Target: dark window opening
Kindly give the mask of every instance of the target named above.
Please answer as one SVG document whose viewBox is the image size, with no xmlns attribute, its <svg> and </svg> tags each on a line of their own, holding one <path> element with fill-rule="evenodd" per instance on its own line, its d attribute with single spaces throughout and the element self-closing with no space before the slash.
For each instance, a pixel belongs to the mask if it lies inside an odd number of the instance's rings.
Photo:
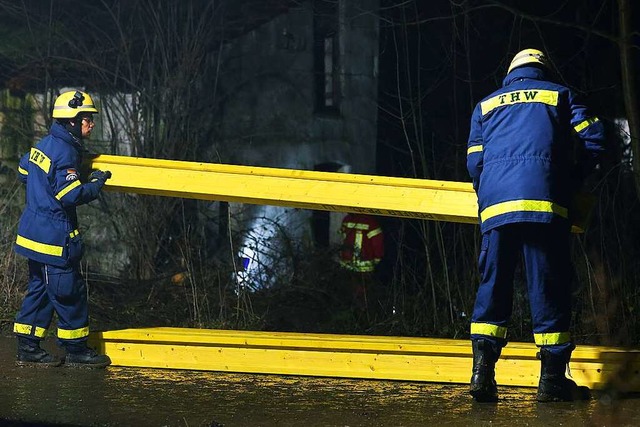
<svg viewBox="0 0 640 427">
<path fill-rule="evenodd" d="M 322 113 L 339 113 L 340 105 L 339 55 L 338 30 L 338 0 L 314 0 L 314 78 L 316 111 Z"/>
</svg>

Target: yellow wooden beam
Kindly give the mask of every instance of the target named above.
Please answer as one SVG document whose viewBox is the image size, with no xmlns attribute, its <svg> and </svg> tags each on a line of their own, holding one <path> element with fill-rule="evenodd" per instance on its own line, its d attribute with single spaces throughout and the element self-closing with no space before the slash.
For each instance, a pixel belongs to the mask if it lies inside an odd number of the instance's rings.
<svg viewBox="0 0 640 427">
<path fill-rule="evenodd" d="M 468 341 L 415 338 L 248 332 L 167 328 L 101 332 L 91 335 L 92 342 L 112 358 L 114 365 L 182 369 L 195 369 L 220 371 L 464 383 L 468 383 L 471 364 L 471 349 Z M 94 169 L 110 170 L 113 176 L 107 183 L 106 190 L 165 196 L 294 207 L 333 211 L 344 211 L 477 224 L 477 199 L 470 183 L 427 180 L 188 162 L 101 155 L 93 159 L 90 166 Z M 640 352 L 610 348 L 581 346 L 573 353 L 572 374 L 577 383 L 601 389 L 609 382 L 621 378 L 629 391 L 639 391 Z M 535 357 L 537 349 L 533 344 L 511 343 L 504 350 L 497 368 L 497 380 L 502 385 L 537 386 L 539 363 Z"/>
<path fill-rule="evenodd" d="M 416 381 L 467 384 L 470 379 L 472 356 L 470 340 L 341 335 L 172 328 L 145 328 L 92 333 L 90 343 L 109 355 L 115 366 L 143 367 L 252 373 Z M 570 372 L 576 383 L 595 389 L 604 389 L 610 384 L 629 392 L 640 392 L 640 350 L 634 350 L 592 346 L 579 346 L 573 353 Z M 496 366 L 496 379 L 499 385 L 512 386 L 537 387 L 541 362 L 535 357 L 538 350 L 534 344 L 513 342 L 503 349 L 502 355 Z"/>
<path fill-rule="evenodd" d="M 106 190 L 186 198 L 291 207 L 331 211 L 365 213 L 375 215 L 392 216 L 474 224 L 478 224 L 478 209 L 477 198 L 470 182 L 463 182 L 417 179 L 272 168 L 166 160 L 106 155 L 100 155 L 90 160 L 90 168 L 112 171 L 112 178 L 107 181 Z M 583 232 L 594 200 L 592 196 L 582 195 L 576 199 L 577 210 L 572 211 L 574 215 L 573 232 Z"/>
<path fill-rule="evenodd" d="M 257 167 L 153 159 L 104 155 L 100 155 L 91 160 L 91 168 L 112 171 L 112 178 L 107 181 L 106 190 L 165 196 L 303 208 L 318 210 L 359 212 L 371 214 L 457 222 L 474 224 L 478 222 L 477 199 L 471 183 L 402 178 Z"/>
</svg>

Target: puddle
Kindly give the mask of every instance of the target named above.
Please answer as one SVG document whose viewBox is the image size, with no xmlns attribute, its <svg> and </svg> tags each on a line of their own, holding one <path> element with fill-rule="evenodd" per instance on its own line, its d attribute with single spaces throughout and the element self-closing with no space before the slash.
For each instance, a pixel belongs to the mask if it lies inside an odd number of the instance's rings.
<svg viewBox="0 0 640 427">
<path fill-rule="evenodd" d="M 15 366 L 15 340 L 11 337 L 0 337 L 0 425 L 135 426 L 351 426 L 514 426 L 635 426 L 640 425 L 639 397 L 622 400 L 613 405 L 605 405 L 599 401 L 541 404 L 535 402 L 535 388 L 501 388 L 501 400 L 496 404 L 475 404 L 468 395 L 466 385 L 460 385 L 243 374 L 110 367 L 104 370 L 82 370 L 62 367 L 49 369 L 21 368 Z M 45 345 L 47 349 L 57 351 L 52 340 Z"/>
</svg>

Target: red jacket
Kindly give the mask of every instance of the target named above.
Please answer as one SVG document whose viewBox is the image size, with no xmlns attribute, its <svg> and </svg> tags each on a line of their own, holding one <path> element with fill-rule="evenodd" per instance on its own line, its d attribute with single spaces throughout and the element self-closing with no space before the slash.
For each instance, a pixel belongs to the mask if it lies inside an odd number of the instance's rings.
<svg viewBox="0 0 640 427">
<path fill-rule="evenodd" d="M 359 272 L 372 272 L 381 260 L 384 253 L 384 239 L 382 230 L 376 219 L 371 216 L 363 214 L 356 214 L 350 213 L 343 219 L 340 231 L 342 238 L 342 246 L 340 252 L 340 264 L 347 269 Z"/>
</svg>

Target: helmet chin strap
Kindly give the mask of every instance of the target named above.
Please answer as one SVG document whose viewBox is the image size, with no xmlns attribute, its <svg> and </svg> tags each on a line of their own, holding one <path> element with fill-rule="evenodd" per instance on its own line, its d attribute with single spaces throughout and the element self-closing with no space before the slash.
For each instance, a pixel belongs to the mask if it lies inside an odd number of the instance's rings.
<svg viewBox="0 0 640 427">
<path fill-rule="evenodd" d="M 70 134 L 75 138 L 80 141 L 82 140 L 82 135 L 81 120 L 76 119 L 78 118 L 74 118 L 68 120 L 61 123 Z"/>
</svg>

